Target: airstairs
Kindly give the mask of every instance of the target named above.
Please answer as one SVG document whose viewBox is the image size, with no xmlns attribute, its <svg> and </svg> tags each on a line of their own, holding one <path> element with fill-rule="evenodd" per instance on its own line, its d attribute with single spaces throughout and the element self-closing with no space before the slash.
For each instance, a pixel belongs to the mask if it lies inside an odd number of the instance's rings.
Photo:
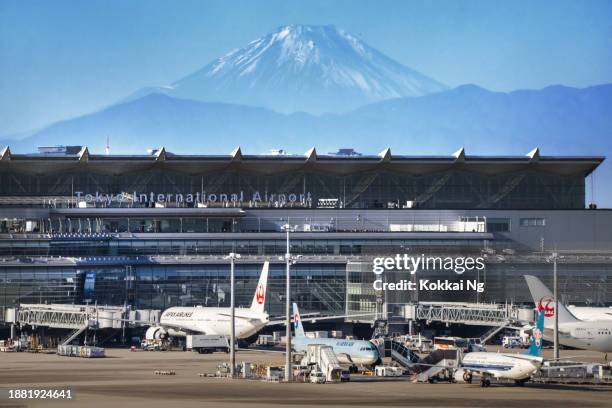
<svg viewBox="0 0 612 408">
<path fill-rule="evenodd" d="M 462 354 L 460 350 L 435 350 L 423 358 L 419 357 L 416 353 L 402 343 L 394 340 L 387 340 L 385 343 L 385 356 L 390 356 L 392 360 L 410 372 L 414 375 L 414 381 L 421 382 L 432 381 L 435 379 L 448 379 L 452 378 L 452 372 L 458 368 L 460 363 Z"/>
<path fill-rule="evenodd" d="M 73 331 L 66 339 L 62 341 L 61 345 L 68 345 L 82 333 L 86 331 L 89 327 L 89 325 L 85 325 L 80 328 Z"/>
<path fill-rule="evenodd" d="M 301 361 L 301 365 L 308 366 L 316 366 L 319 370 L 325 374 L 326 381 L 331 382 L 340 381 L 342 368 L 338 359 L 331 346 L 329 346 L 318 344 L 311 344 L 307 346 L 306 353 Z"/>
<path fill-rule="evenodd" d="M 453 371 L 458 368 L 461 360 L 461 350 L 435 350 L 426 357 L 419 361 L 419 363 L 414 366 L 413 370 L 416 374 L 415 381 L 420 382 L 430 382 L 441 377 L 448 380 L 453 378 Z"/>
<path fill-rule="evenodd" d="M 505 328 L 509 326 L 509 321 L 508 323 L 493 327 L 482 335 L 480 338 L 481 342 L 483 345 L 492 338 L 498 333 Z"/>
<path fill-rule="evenodd" d="M 419 362 L 420 358 L 417 354 L 400 342 L 392 340 L 390 342 L 390 355 L 391 359 L 400 365 L 405 368 L 410 368 Z"/>
</svg>

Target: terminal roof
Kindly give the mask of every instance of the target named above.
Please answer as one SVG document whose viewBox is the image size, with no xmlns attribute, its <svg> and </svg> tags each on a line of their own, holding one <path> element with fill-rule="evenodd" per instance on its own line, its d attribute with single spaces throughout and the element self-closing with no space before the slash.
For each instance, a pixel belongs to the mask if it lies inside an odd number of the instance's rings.
<svg viewBox="0 0 612 408">
<path fill-rule="evenodd" d="M 152 170 L 165 170 L 195 175 L 212 173 L 226 170 L 241 171 L 259 174 L 271 174 L 290 171 L 317 171 L 342 175 L 372 171 L 386 171 L 418 175 L 449 171 L 461 171 L 492 175 L 525 171 L 530 171 L 566 175 L 590 175 L 606 158 L 602 156 L 543 156 L 537 147 L 524 156 L 488 156 L 468 155 L 463 147 L 451 155 L 439 156 L 417 156 L 394 154 L 389 147 L 376 155 L 347 156 L 337 155 L 321 155 L 313 148 L 303 155 L 270 155 L 244 154 L 239 147 L 227 155 L 181 155 L 170 153 L 164 147 L 158 148 L 155 155 L 114 155 L 92 154 L 85 146 L 76 154 L 53 155 L 41 154 L 14 154 L 8 146 L 0 150 L 0 171 L 12 171 L 21 173 L 38 174 L 77 172 L 90 172 L 119 175 L 132 172 Z"/>
</svg>

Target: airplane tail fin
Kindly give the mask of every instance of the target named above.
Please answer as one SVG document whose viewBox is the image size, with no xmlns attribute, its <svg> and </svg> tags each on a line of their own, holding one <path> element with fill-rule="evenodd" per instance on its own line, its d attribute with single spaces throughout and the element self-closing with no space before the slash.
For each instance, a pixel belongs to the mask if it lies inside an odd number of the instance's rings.
<svg viewBox="0 0 612 408">
<path fill-rule="evenodd" d="M 542 312 L 547 319 L 545 321 L 547 326 L 549 327 L 553 325 L 554 314 L 558 312 L 558 317 L 559 323 L 575 322 L 579 320 L 563 305 L 559 302 L 558 307 L 558 311 L 555 311 L 555 302 L 553 294 L 551 292 L 537 277 L 529 275 L 525 275 L 525 278 L 538 312 Z"/>
<path fill-rule="evenodd" d="M 259 281 L 256 288 L 255 292 L 250 309 L 256 312 L 263 313 L 265 312 L 265 303 L 267 291 L 267 284 L 269 268 L 269 262 L 265 260 L 262 270 Z"/>
<path fill-rule="evenodd" d="M 295 337 L 305 337 L 305 334 L 297 305 L 296 303 L 293 303 L 293 317 L 294 323 Z"/>
<path fill-rule="evenodd" d="M 544 311 L 540 311 L 538 314 L 538 318 L 536 326 L 533 331 L 532 341 L 530 347 L 525 354 L 536 357 L 540 357 L 542 348 L 544 327 L 544 323 L 545 315 Z"/>
</svg>

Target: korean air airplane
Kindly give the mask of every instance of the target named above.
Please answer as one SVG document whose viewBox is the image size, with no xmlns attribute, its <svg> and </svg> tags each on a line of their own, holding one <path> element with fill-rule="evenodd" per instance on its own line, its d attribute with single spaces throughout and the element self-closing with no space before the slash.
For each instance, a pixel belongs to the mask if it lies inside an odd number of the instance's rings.
<svg viewBox="0 0 612 408">
<path fill-rule="evenodd" d="M 534 331 L 532 344 L 525 354 L 518 354 L 487 352 L 474 352 L 466 354 L 463 359 L 461 365 L 464 380 L 469 383 L 472 379 L 472 374 L 478 374 L 482 377 L 481 384 L 484 388 L 490 386 L 490 378 L 505 379 L 514 380 L 516 384 L 522 386 L 542 366 L 543 360 L 541 356 L 542 343 L 544 327 L 544 313 L 540 313 L 538 317 L 537 325 Z"/>
<path fill-rule="evenodd" d="M 339 361 L 346 364 L 365 366 L 374 366 L 380 359 L 378 348 L 370 341 L 366 340 L 354 340 L 326 338 L 311 338 L 306 336 L 299 313 L 297 305 L 293 302 L 293 316 L 295 335 L 292 343 L 293 349 L 297 352 L 304 352 L 309 344 L 319 344 L 331 346 Z"/>
<path fill-rule="evenodd" d="M 230 336 L 231 330 L 231 309 L 227 307 L 209 307 L 196 306 L 192 307 L 170 307 L 162 313 L 159 326 L 149 327 L 146 333 L 146 338 L 150 340 L 155 339 L 162 339 L 168 336 L 183 337 L 189 334 L 223 335 Z M 236 338 L 241 339 L 246 338 L 256 333 L 269 323 L 269 316 L 264 309 L 267 290 L 269 264 L 267 260 L 263 266 L 259 281 L 256 287 L 251 306 L 250 308 L 235 308 L 235 322 Z"/>
</svg>

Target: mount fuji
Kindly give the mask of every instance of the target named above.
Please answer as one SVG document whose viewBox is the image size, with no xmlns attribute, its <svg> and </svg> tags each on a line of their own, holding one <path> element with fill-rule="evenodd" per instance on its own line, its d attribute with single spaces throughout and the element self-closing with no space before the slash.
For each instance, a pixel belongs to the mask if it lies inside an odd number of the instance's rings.
<svg viewBox="0 0 612 408">
<path fill-rule="evenodd" d="M 209 102 L 220 102 L 263 107 L 282 113 L 303 112 L 315 114 L 345 112 L 366 104 L 397 97 L 415 97 L 446 90 L 446 86 L 397 62 L 345 31 L 332 26 L 288 25 L 251 42 L 243 48 L 235 50 L 213 61 L 196 72 L 167 86 L 142 89 L 131 96 L 130 100 L 152 93 L 161 93 L 172 97 Z"/>
</svg>

